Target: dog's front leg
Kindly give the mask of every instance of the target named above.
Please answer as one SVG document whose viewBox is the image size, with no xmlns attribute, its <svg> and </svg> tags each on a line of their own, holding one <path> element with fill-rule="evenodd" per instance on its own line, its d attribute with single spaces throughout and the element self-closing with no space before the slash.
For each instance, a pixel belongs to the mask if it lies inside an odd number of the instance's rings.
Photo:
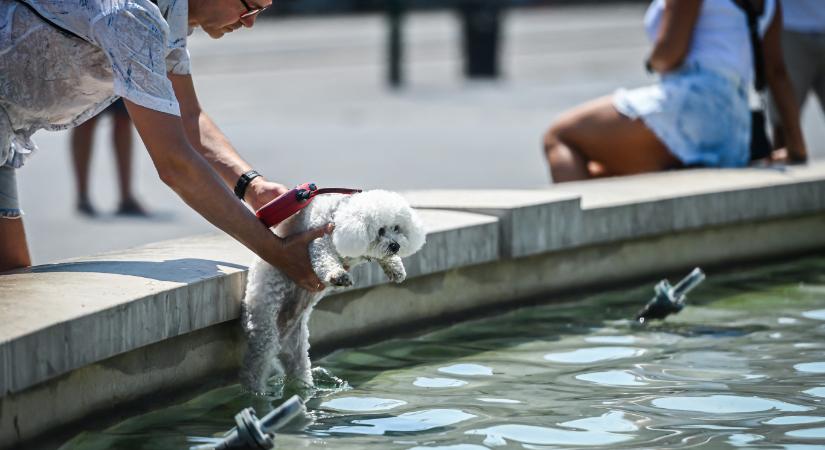
<svg viewBox="0 0 825 450">
<path fill-rule="evenodd" d="M 406 277 L 406 272 L 402 260 L 399 256 L 390 256 L 392 257 L 385 258 L 378 261 L 380 266 L 391 282 L 400 283 L 404 281 Z"/>
<path fill-rule="evenodd" d="M 320 279 L 328 285 L 343 287 L 352 286 L 352 280 L 346 269 L 340 263 L 334 248 L 331 237 L 327 235 L 312 242 L 309 248 L 311 262 L 314 270 Z"/>
</svg>

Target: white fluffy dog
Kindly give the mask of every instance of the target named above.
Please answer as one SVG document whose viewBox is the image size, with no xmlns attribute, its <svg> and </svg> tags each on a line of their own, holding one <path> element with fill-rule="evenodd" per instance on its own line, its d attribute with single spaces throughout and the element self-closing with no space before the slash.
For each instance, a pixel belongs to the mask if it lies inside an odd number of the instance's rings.
<svg viewBox="0 0 825 450">
<path fill-rule="evenodd" d="M 280 224 L 276 229 L 277 235 L 286 236 L 322 226 L 330 222 L 335 224 L 334 232 L 311 242 L 309 249 L 312 267 L 328 289 L 318 293 L 311 293 L 301 288 L 272 266 L 258 258 L 249 270 L 246 292 L 242 305 L 242 323 L 247 339 L 247 348 L 241 373 L 241 383 L 248 390 L 259 393 L 265 392 L 266 381 L 271 375 L 281 374 L 312 386 L 311 364 L 308 353 L 309 343 L 308 320 L 313 307 L 332 287 L 353 285 L 348 270 L 365 261 L 376 260 L 390 280 L 399 284 L 406 278 L 406 272 L 401 259 L 418 251 L 425 243 L 425 231 L 416 213 L 400 195 L 387 191 L 373 190 L 352 195 L 326 194 L 315 197 L 310 205 Z"/>
</svg>

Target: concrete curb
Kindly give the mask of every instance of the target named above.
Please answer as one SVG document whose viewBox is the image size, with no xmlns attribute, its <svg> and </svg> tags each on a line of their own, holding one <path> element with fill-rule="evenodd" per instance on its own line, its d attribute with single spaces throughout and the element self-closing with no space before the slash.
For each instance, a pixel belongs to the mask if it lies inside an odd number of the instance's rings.
<svg viewBox="0 0 825 450">
<path fill-rule="evenodd" d="M 330 347 L 361 336 L 415 323 L 430 323 L 444 317 L 529 297 L 665 273 L 699 264 L 723 265 L 731 261 L 783 256 L 825 247 L 825 164 L 786 170 L 686 171 L 577 183 L 533 191 L 425 191 L 404 193 L 420 210 L 428 231 L 428 244 L 406 263 L 409 277 L 403 285 L 388 285 L 378 267 L 365 266 L 355 273 L 356 287 L 321 301 L 311 322 L 314 344 Z M 155 392 L 196 383 L 197 379 L 236 368 L 240 338 L 224 324 L 237 318 L 251 253 L 225 236 L 208 236 L 177 240 L 3 274 L 0 280 L 0 379 L 0 443 L 14 445 L 53 428 Z"/>
</svg>

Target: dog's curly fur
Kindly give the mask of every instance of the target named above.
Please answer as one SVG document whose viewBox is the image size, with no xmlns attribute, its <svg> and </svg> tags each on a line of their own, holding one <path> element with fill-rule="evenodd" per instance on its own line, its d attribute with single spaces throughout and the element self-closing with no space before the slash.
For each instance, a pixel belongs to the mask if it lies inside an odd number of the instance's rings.
<svg viewBox="0 0 825 450">
<path fill-rule="evenodd" d="M 353 285 L 348 270 L 361 263 L 372 260 L 377 261 L 391 282 L 401 283 L 407 275 L 401 259 L 420 250 L 425 241 L 425 231 L 416 213 L 399 194 L 381 190 L 374 190 L 351 195 L 330 194 L 315 197 L 312 203 L 277 227 L 276 234 L 286 236 L 333 223 L 335 227 L 331 234 L 315 240 L 308 247 L 313 268 L 326 287 L 322 292 L 312 293 L 302 289 L 274 267 L 257 258 L 249 271 L 245 297 L 242 303 L 242 324 L 248 341 L 241 374 L 241 384 L 248 390 L 259 393 L 265 392 L 267 378 L 277 373 L 312 386 L 311 364 L 308 353 L 309 347 L 308 320 L 313 307 L 332 288 Z"/>
</svg>

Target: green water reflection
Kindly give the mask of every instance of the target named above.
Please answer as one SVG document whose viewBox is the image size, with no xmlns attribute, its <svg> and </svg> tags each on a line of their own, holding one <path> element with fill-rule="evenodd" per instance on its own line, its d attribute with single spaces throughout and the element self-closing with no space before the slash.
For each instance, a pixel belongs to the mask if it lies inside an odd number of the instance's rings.
<svg viewBox="0 0 825 450">
<path fill-rule="evenodd" d="M 487 448 L 761 448 L 799 450 L 825 447 L 825 258 L 808 258 L 791 263 L 720 275 L 712 274 L 691 296 L 688 307 L 678 315 L 640 329 L 627 320 L 651 296 L 654 280 L 642 287 L 579 298 L 567 303 L 529 307 L 440 329 L 418 337 L 391 340 L 375 345 L 336 352 L 315 363 L 341 379 L 317 370 L 318 382 L 325 388 L 308 401 L 309 414 L 278 435 L 279 448 L 404 449 L 477 450 Z M 128 420 L 106 430 L 81 433 L 61 448 L 66 449 L 179 449 L 210 442 L 233 425 L 233 414 L 251 404 L 262 414 L 281 400 L 254 399 L 231 386 L 208 393 L 189 402 Z"/>
</svg>

